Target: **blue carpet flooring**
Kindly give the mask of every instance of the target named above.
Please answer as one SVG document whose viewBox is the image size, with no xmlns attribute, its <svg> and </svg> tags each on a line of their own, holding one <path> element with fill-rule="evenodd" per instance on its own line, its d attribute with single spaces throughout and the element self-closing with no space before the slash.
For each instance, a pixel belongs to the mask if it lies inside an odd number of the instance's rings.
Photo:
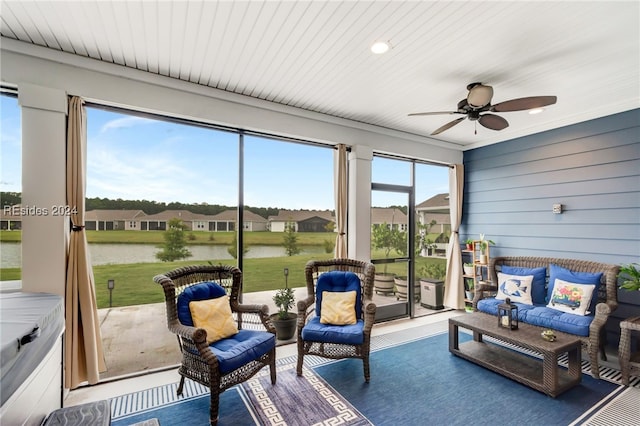
<svg viewBox="0 0 640 426">
<path fill-rule="evenodd" d="M 377 426 L 422 425 L 432 424 L 453 425 L 562 425 L 579 424 L 588 419 L 591 411 L 595 411 L 622 391 L 624 387 L 583 374 L 581 384 L 554 399 L 451 354 L 448 350 L 448 334 L 445 333 L 375 351 L 371 355 L 371 383 L 364 384 L 361 360 L 321 361 L 312 370 L 373 424 Z M 181 425 L 208 425 L 209 413 L 209 397 L 206 387 L 186 394 L 191 396 L 157 406 L 148 403 L 146 399 L 173 400 L 175 385 L 148 390 L 145 395 L 134 394 L 112 400 L 112 412 L 117 411 L 112 422 L 114 426 L 130 425 L 150 418 L 157 418 L 162 426 Z M 221 394 L 219 426 L 260 424 L 246 394 L 239 385 Z M 299 421 L 289 421 L 289 426 L 303 426 Z M 461 334 L 461 341 L 470 338 Z M 136 406 L 148 407 L 139 410 Z"/>
<path fill-rule="evenodd" d="M 464 425 L 569 425 L 590 409 L 611 398 L 615 391 L 625 389 L 603 380 L 597 380 L 583 374 L 581 384 L 554 399 L 548 396 L 451 354 L 448 350 L 448 334 L 444 333 L 430 338 L 415 341 L 371 353 L 371 382 L 365 385 L 362 376 L 362 364 L 355 360 L 344 360 L 319 366 L 313 370 L 375 425 L 412 425 L 421 424 Z M 462 335 L 461 340 L 470 338 Z"/>
</svg>

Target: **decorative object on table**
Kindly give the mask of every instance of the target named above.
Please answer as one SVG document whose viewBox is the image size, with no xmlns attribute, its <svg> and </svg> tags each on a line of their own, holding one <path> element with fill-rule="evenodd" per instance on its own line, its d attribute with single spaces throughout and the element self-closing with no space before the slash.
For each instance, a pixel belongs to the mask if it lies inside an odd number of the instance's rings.
<svg viewBox="0 0 640 426">
<path fill-rule="evenodd" d="M 273 297 L 273 301 L 278 309 L 277 313 L 270 315 L 270 319 L 275 327 L 277 339 L 282 340 L 289 340 L 294 336 L 297 324 L 297 314 L 289 311 L 295 304 L 295 294 L 293 289 L 288 287 L 288 282 L 287 280 L 289 271 L 288 268 L 284 268 L 285 283 L 285 287 L 277 291 Z"/>
<path fill-rule="evenodd" d="M 623 281 L 620 284 L 620 288 L 625 290 L 632 291 L 640 291 L 640 264 L 636 263 L 631 263 L 627 265 L 621 265 L 619 273 L 617 277 Z"/>
<path fill-rule="evenodd" d="M 555 330 L 547 329 L 543 331 L 542 330 L 541 335 L 543 339 L 548 341 L 553 342 L 555 341 L 557 337 L 554 331 Z"/>
<path fill-rule="evenodd" d="M 506 297 L 505 303 L 498 305 L 498 323 L 499 327 L 505 328 L 513 330 L 518 329 L 518 307 L 514 304 L 512 304 L 510 299 Z"/>
</svg>

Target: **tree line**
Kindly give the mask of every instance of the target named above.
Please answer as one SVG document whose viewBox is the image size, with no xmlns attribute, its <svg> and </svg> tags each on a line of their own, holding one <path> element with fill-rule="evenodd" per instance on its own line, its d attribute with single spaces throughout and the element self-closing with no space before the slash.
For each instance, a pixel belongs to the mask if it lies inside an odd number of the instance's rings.
<svg viewBox="0 0 640 426">
<path fill-rule="evenodd" d="M 86 198 L 86 210 L 141 210 L 149 215 L 156 214 L 166 210 L 187 210 L 196 214 L 211 215 L 215 215 L 228 210 L 237 208 L 234 206 L 225 206 L 216 204 L 196 203 L 189 204 L 178 202 L 170 202 L 170 203 L 146 200 L 133 200 L 113 199 L 96 197 L 96 198 Z M 21 192 L 0 192 L 1 207 L 15 205 L 21 203 Z M 280 208 L 264 207 L 255 207 L 245 206 L 245 209 L 266 218 L 273 215 L 277 215 Z"/>
</svg>

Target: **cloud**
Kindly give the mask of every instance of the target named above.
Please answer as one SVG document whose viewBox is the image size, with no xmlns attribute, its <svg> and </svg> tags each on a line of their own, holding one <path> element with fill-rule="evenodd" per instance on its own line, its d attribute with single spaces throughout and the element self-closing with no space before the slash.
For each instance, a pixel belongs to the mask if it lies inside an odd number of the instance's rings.
<svg viewBox="0 0 640 426">
<path fill-rule="evenodd" d="M 130 116 L 126 117 L 120 118 L 106 122 L 101 128 L 101 133 L 104 133 L 112 129 L 131 128 L 139 125 L 152 124 L 156 123 L 159 121 L 140 117 Z"/>
</svg>

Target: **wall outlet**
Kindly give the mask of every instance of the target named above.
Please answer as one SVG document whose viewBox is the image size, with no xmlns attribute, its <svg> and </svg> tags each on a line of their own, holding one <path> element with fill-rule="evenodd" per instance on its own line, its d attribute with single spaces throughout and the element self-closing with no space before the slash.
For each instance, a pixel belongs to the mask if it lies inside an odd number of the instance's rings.
<svg viewBox="0 0 640 426">
<path fill-rule="evenodd" d="M 563 208 L 562 204 L 553 204 L 553 208 L 552 210 L 554 214 L 561 214 L 563 210 Z"/>
</svg>

